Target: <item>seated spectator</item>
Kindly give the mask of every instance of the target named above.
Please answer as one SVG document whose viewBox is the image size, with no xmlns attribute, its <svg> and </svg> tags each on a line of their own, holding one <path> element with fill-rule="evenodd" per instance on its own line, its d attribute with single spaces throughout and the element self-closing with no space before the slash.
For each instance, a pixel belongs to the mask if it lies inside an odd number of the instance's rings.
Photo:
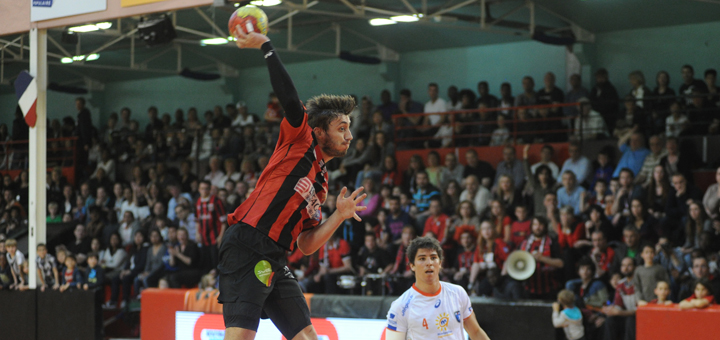
<svg viewBox="0 0 720 340">
<path fill-rule="evenodd" d="M 0 251 L 0 290 L 13 290 L 17 284 L 17 280 L 10 267 L 7 260 L 6 253 Z"/>
<path fill-rule="evenodd" d="M 490 142 L 490 146 L 501 146 L 506 144 L 510 139 L 510 132 L 505 123 L 505 117 L 502 115 L 498 115 L 497 120 L 497 127 L 492 133 Z"/>
<path fill-rule="evenodd" d="M 649 214 L 643 203 L 643 200 L 637 198 L 632 200 L 631 207 L 631 214 L 627 220 L 627 224 L 634 225 L 638 230 L 640 235 L 640 239 L 650 243 L 655 244 L 660 234 L 660 228 L 659 221 Z"/>
<path fill-rule="evenodd" d="M 525 289 L 531 299 L 550 299 L 560 287 L 560 283 L 557 278 L 556 270 L 563 268 L 564 264 L 560 258 L 561 254 L 556 240 L 554 240 L 548 236 L 548 221 L 543 217 L 534 217 L 532 221 L 532 234 L 520 245 L 519 249 L 530 252 L 536 260 L 536 269 L 533 274 L 525 283 Z"/>
<path fill-rule="evenodd" d="M 407 213 L 401 210 L 400 197 L 396 196 L 392 196 L 390 200 L 390 206 L 388 215 L 385 223 L 386 229 L 384 234 L 387 238 L 384 243 L 388 244 L 392 243 L 397 244 L 401 243 L 401 236 L 404 227 L 412 224 L 412 219 Z"/>
<path fill-rule="evenodd" d="M 665 217 L 665 210 L 671 189 L 668 177 L 662 165 L 658 165 L 654 168 L 652 176 L 646 190 L 646 205 L 650 214 L 659 220 Z"/>
<path fill-rule="evenodd" d="M 108 247 L 98 253 L 99 263 L 104 270 L 106 279 L 110 280 L 121 272 L 123 264 L 127 259 L 127 253 L 123 247 L 121 238 L 118 232 L 113 232 L 110 236 Z"/>
<path fill-rule="evenodd" d="M 358 214 L 361 218 L 376 216 L 378 209 L 382 206 L 383 202 L 382 196 L 377 193 L 374 179 L 371 177 L 366 177 L 363 181 L 364 192 L 367 196 L 359 203 L 359 205 L 367 207 L 367 209 L 363 211 L 359 211 Z"/>
<path fill-rule="evenodd" d="M 590 258 L 584 257 L 578 261 L 578 273 L 579 279 L 568 280 L 564 288 L 574 293 L 577 306 L 581 309 L 588 309 L 596 311 L 600 310 L 605 305 L 609 298 L 608 292 L 606 286 L 602 280 L 596 278 L 596 269 L 595 264 Z"/>
<path fill-rule="evenodd" d="M 589 99 L 585 98 L 581 98 L 579 101 L 578 109 L 581 113 L 580 117 L 575 120 L 574 127 L 576 136 L 580 136 L 586 140 L 602 139 L 608 137 L 608 131 L 604 120 L 600 114 L 592 109 Z"/>
<path fill-rule="evenodd" d="M 595 265 L 595 274 L 597 278 L 601 278 L 605 282 L 609 281 L 609 273 L 613 267 L 616 258 L 615 251 L 608 246 L 606 235 L 600 230 L 596 230 L 591 234 L 593 248 L 590 252 L 589 256 Z"/>
<path fill-rule="evenodd" d="M 640 235 L 638 229 L 632 225 L 627 225 L 623 230 L 623 243 L 619 244 L 615 249 L 615 258 L 616 262 L 614 265 L 614 271 L 620 269 L 622 259 L 629 258 L 633 259 L 636 265 L 642 264 L 642 259 L 640 255 L 642 251 L 640 244 Z"/>
<path fill-rule="evenodd" d="M 168 251 L 170 258 L 170 265 L 178 268 L 178 270 L 167 275 L 168 283 L 171 288 L 179 288 L 183 287 L 190 288 L 195 287 L 199 281 L 202 274 L 199 268 L 199 259 L 200 255 L 196 243 L 189 241 L 189 231 L 184 228 L 178 228 L 177 233 L 177 239 L 178 243 L 173 247 L 168 246 Z"/>
<path fill-rule="evenodd" d="M 494 168 L 488 163 L 479 159 L 477 153 L 474 149 L 469 149 L 466 151 L 465 158 L 467 163 L 464 167 L 462 178 L 466 178 L 470 175 L 475 175 L 479 179 L 481 184 L 487 188 L 492 187 L 493 180 L 496 176 L 496 172 Z"/>
<path fill-rule="evenodd" d="M 514 135 L 517 136 L 515 140 L 517 144 L 528 144 L 534 142 L 533 134 L 535 133 L 535 122 L 529 120 L 533 118 L 532 114 L 528 113 L 528 109 L 523 108 L 521 109 L 517 109 L 515 119 L 516 121 L 513 125 L 515 131 Z"/>
<path fill-rule="evenodd" d="M 672 176 L 672 184 L 673 188 L 670 192 L 665 209 L 667 220 L 664 226 L 666 235 L 674 239 L 682 239 L 683 230 L 681 221 L 689 216 L 689 207 L 688 203 L 692 200 L 701 200 L 702 192 L 694 186 L 688 183 L 685 176 L 681 173 L 677 173 Z"/>
<path fill-rule="evenodd" d="M 557 107 L 553 108 L 542 107 L 542 108 L 537 109 L 537 118 L 539 121 L 534 122 L 536 132 L 534 136 L 533 143 L 553 143 L 563 141 L 567 139 L 567 134 L 564 129 L 561 121 L 557 119 L 555 115 L 551 112 L 558 109 Z M 537 104 L 540 105 L 546 105 L 551 103 L 540 99 Z"/>
<path fill-rule="evenodd" d="M 60 213 L 58 204 L 55 202 L 49 202 L 48 207 L 48 214 L 46 218 L 46 222 L 49 223 L 61 223 L 62 221 L 62 214 Z"/>
<path fill-rule="evenodd" d="M 508 276 L 501 275 L 501 269 L 497 267 L 488 269 L 487 275 L 487 283 L 489 286 L 489 292 L 484 292 L 481 288 L 477 293 L 478 295 L 516 301 L 524 298 L 524 292 L 522 283 L 514 280 Z"/>
<path fill-rule="evenodd" d="M 578 215 L 582 212 L 581 201 L 581 197 L 585 195 L 585 189 L 581 186 L 579 186 L 574 173 L 572 171 L 566 170 L 562 177 L 562 186 L 557 191 L 558 208 L 566 206 L 570 206 L 574 209 L 574 213 Z"/>
<path fill-rule="evenodd" d="M 703 198 L 703 204 L 706 214 L 712 219 L 717 218 L 720 214 L 720 167 L 718 167 L 715 174 L 715 178 L 716 182 L 708 187 Z"/>
<path fill-rule="evenodd" d="M 413 191 L 412 198 L 412 202 L 418 211 L 418 218 L 424 220 L 425 217 L 429 215 L 428 211 L 430 199 L 434 197 L 440 198 L 440 190 L 436 187 L 429 183 L 429 179 L 427 173 L 423 171 L 416 173 L 416 185 Z"/>
<path fill-rule="evenodd" d="M 552 316 L 553 326 L 556 328 L 562 328 L 565 334 L 565 338 L 569 340 L 585 339 L 585 331 L 583 325 L 583 316 L 580 310 L 575 305 L 576 297 L 570 290 L 563 290 L 558 293 L 557 302 L 553 303 L 553 312 Z"/>
<path fill-rule="evenodd" d="M 515 186 L 515 183 L 511 176 L 507 175 L 503 175 L 498 179 L 494 194 L 494 199 L 501 201 L 505 208 L 507 215 L 513 215 L 516 207 L 524 204 L 524 199 L 522 193 L 522 187 Z"/>
<path fill-rule="evenodd" d="M 679 142 L 677 138 L 669 137 L 666 141 L 666 145 L 667 155 L 660 160 L 660 164 L 665 168 L 665 172 L 670 175 L 676 174 L 678 173 L 683 174 L 686 180 L 692 179 L 693 161 L 686 153 L 681 153 L 679 147 Z"/>
<path fill-rule="evenodd" d="M 712 230 L 712 222 L 706 215 L 700 202 L 696 200 L 693 200 L 688 203 L 688 212 L 687 221 L 685 225 L 685 237 L 686 239 L 683 248 L 685 248 L 686 252 L 690 252 L 692 249 L 700 247 L 700 239 L 703 232 Z"/>
<path fill-rule="evenodd" d="M 224 185 L 225 174 L 220 168 L 220 158 L 216 156 L 210 157 L 209 166 L 209 170 L 204 179 L 210 181 L 211 185 L 217 188 L 221 188 L 225 186 Z"/>
<path fill-rule="evenodd" d="M 133 241 L 133 236 L 136 231 L 140 229 L 140 224 L 135 218 L 133 212 L 128 210 L 124 212 L 123 218 L 120 222 L 120 226 L 118 228 L 118 232 L 120 236 L 121 240 L 122 247 L 126 247 L 132 245 Z"/>
<path fill-rule="evenodd" d="M 601 206 L 597 205 L 591 205 L 587 210 L 588 219 L 585 223 L 585 230 L 587 239 L 591 239 L 590 235 L 591 236 L 594 231 L 602 231 L 604 235 L 608 236 L 608 235 L 612 236 L 614 233 L 614 228 L 609 220 L 605 214 L 604 210 Z M 617 233 L 618 237 L 613 237 L 612 240 L 620 240 L 620 233 Z"/>
<path fill-rule="evenodd" d="M 555 179 L 557 176 L 553 175 L 550 165 L 554 166 L 557 172 L 557 166 L 548 159 L 549 165 L 543 164 L 542 161 L 534 165 L 534 170 L 529 166 L 528 159 L 528 155 L 529 145 L 525 145 L 523 152 L 523 163 L 528 174 L 528 179 L 523 192 L 532 205 L 532 210 L 534 216 L 545 216 L 547 211 L 543 203 L 546 195 L 555 192 Z M 551 150 L 551 146 L 547 145 L 542 148 L 541 154 L 550 154 L 551 151 L 544 150 Z"/>
<path fill-rule="evenodd" d="M 693 257 L 691 270 L 688 277 L 686 276 L 680 279 L 685 281 L 680 284 L 680 286 L 678 295 L 679 301 L 684 300 L 691 296 L 696 287 L 694 280 L 703 279 L 708 280 L 713 292 L 720 289 L 720 278 L 711 274 L 709 268 L 709 263 L 706 257 L 699 256 L 694 258 Z"/>
<path fill-rule="evenodd" d="M 134 282 L 135 290 L 136 294 L 140 294 L 142 288 L 157 287 L 159 279 L 164 275 L 164 267 L 163 258 L 167 252 L 167 249 L 159 230 L 155 228 L 150 231 L 150 247 L 148 247 L 144 269 L 135 277 Z"/>
<path fill-rule="evenodd" d="M 636 126 L 619 138 L 618 146 L 623 154 L 619 162 L 616 167 L 613 177 L 619 177 L 622 169 L 627 168 L 631 170 L 634 176 L 637 176 L 642 168 L 645 158 L 651 153 L 645 146 L 645 138 L 642 132 Z"/>
<path fill-rule="evenodd" d="M 387 274 L 393 269 L 393 263 L 391 257 L 384 249 L 378 247 L 375 236 L 374 234 L 366 234 L 364 238 L 364 245 L 360 250 L 358 255 L 359 263 L 358 269 L 360 277 L 370 274 Z"/>
<path fill-rule="evenodd" d="M 411 156 L 409 165 L 402 177 L 404 182 L 403 183 L 403 189 L 410 191 L 416 186 L 416 174 L 421 171 L 424 171 L 425 167 L 424 163 L 420 155 L 415 154 Z"/>
<path fill-rule="evenodd" d="M 52 255 L 48 254 L 46 245 L 42 243 L 37 245 L 37 257 L 36 261 L 40 280 L 39 284 L 41 291 L 45 291 L 47 289 L 57 290 L 60 286 L 59 275 L 55 259 Z"/>
<path fill-rule="evenodd" d="M 657 281 L 654 291 L 656 298 L 648 302 L 642 300 L 638 301 L 638 306 L 644 306 L 649 304 L 654 305 L 671 305 L 674 303 L 670 299 L 670 285 L 665 281 Z"/>
<path fill-rule="evenodd" d="M 619 173 L 619 184 L 620 186 L 616 194 L 612 208 L 613 218 L 613 223 L 617 225 L 622 222 L 627 220 L 631 215 L 631 209 L 632 201 L 636 199 L 642 201 L 644 198 L 644 192 L 641 186 L 634 184 L 634 176 L 632 170 L 628 168 L 622 168 Z"/>
<path fill-rule="evenodd" d="M 175 207 L 180 204 L 191 205 L 193 201 L 191 196 L 189 193 L 181 191 L 181 184 L 174 182 L 168 185 L 167 189 L 171 197 L 170 198 L 167 204 L 167 218 L 172 221 L 174 221 L 176 217 L 175 212 Z M 225 185 L 222 186 L 225 187 Z"/>
<path fill-rule="evenodd" d="M 480 228 L 480 219 L 476 212 L 473 204 L 469 201 L 462 201 L 457 209 L 457 213 L 448 232 L 448 234 L 452 235 L 452 239 L 458 242 L 459 240 L 459 236 L 465 231 L 470 231 L 474 232 Z"/>
<path fill-rule="evenodd" d="M 409 265 L 409 260 L 407 254 L 407 248 L 415 237 L 415 228 L 411 226 L 405 226 L 402 230 L 402 234 L 401 241 L 397 250 L 393 266 L 390 272 L 390 275 L 395 276 L 396 280 L 391 287 L 393 292 L 400 292 L 409 288 L 414 281 L 414 274 Z"/>
<path fill-rule="evenodd" d="M 511 249 L 495 232 L 494 227 L 491 222 L 486 220 L 481 223 L 480 232 L 475 249 L 475 255 L 468 280 L 468 287 L 475 290 L 479 295 L 492 295 L 492 286 L 487 277 L 491 269 L 502 269 Z"/>
<path fill-rule="evenodd" d="M 185 228 L 189 233 L 188 237 L 192 242 L 197 243 L 200 241 L 196 239 L 197 235 L 197 222 L 194 214 L 190 210 L 189 206 L 183 205 L 179 205 L 175 207 L 176 216 L 176 220 L 172 222 L 174 223 L 180 228 Z"/>
<path fill-rule="evenodd" d="M 540 161 L 534 164 L 530 167 L 531 171 L 525 170 L 526 174 L 528 178 L 537 173 L 540 166 L 545 165 L 551 170 L 551 174 L 553 178 L 557 178 L 559 173 L 559 169 L 557 165 L 553 162 L 554 152 L 554 148 L 550 145 L 544 145 L 540 151 Z M 527 159 L 526 154 L 529 149 L 530 145 L 525 145 L 523 152 L 523 160 Z"/>
<path fill-rule="evenodd" d="M 504 237 L 506 230 L 510 230 L 512 221 L 511 217 L 507 215 L 507 211 L 503 204 L 500 200 L 492 200 L 490 204 L 490 208 L 487 213 L 486 217 L 493 225 L 495 230 L 495 234 L 499 236 L 502 235 L 504 239 Z"/>
<path fill-rule="evenodd" d="M 465 188 L 460 195 L 459 199 L 461 202 L 465 201 L 469 201 L 474 203 L 475 210 L 478 214 L 482 214 L 488 206 L 490 198 L 490 191 L 485 187 L 480 185 L 478 178 L 474 175 L 469 175 L 465 180 Z"/>
<path fill-rule="evenodd" d="M 445 168 L 440 163 L 440 158 L 439 154 L 435 151 L 431 151 L 427 157 L 428 165 L 425 170 L 427 173 L 430 184 L 436 187 L 440 187 L 445 181 L 443 175 L 445 172 Z"/>
<path fill-rule="evenodd" d="M 519 205 L 515 207 L 515 220 L 511 224 L 509 230 L 504 230 L 504 235 L 503 240 L 513 248 L 517 248 L 531 233 L 531 225 L 532 221 L 529 216 L 527 207 L 523 205 Z"/>
<path fill-rule="evenodd" d="M 385 157 L 382 168 L 381 183 L 383 185 L 398 186 L 402 186 L 402 174 L 397 168 L 397 161 L 393 155 L 389 155 Z"/>
<path fill-rule="evenodd" d="M 123 298 L 122 307 L 132 299 L 131 290 L 135 277 L 145 269 L 145 265 L 148 253 L 148 247 L 144 243 L 145 239 L 143 231 L 138 230 L 134 234 L 132 247 L 130 249 L 130 258 L 125 263 L 122 270 L 119 275 L 111 279 L 111 295 L 110 300 L 106 303 L 105 307 L 112 309 L 116 307 L 120 291 L 120 286 L 122 283 L 122 294 Z"/>
<path fill-rule="evenodd" d="M 76 267 L 76 260 L 74 254 L 68 254 L 65 259 L 65 269 L 62 274 L 63 274 L 62 284 L 59 288 L 59 291 L 62 292 L 69 290 L 82 289 L 84 282 L 83 272 Z"/>
<path fill-rule="evenodd" d="M 456 181 L 452 180 L 453 181 L 448 182 L 441 197 L 441 200 L 443 208 L 443 212 L 449 216 L 454 215 L 456 211 L 456 207 L 458 207 L 461 201 L 460 199 L 461 193 L 461 186 Z"/>
<path fill-rule="evenodd" d="M 450 222 L 450 218 L 442 212 L 442 206 L 439 198 L 434 197 L 430 201 L 430 205 L 429 210 L 430 214 L 427 219 L 426 219 L 422 236 L 426 236 L 430 235 L 432 236 L 442 243 L 447 236 Z"/>
<path fill-rule="evenodd" d="M 560 171 L 560 176 L 557 180 L 558 182 L 562 182 L 562 177 L 565 172 L 570 171 L 574 173 L 576 178 L 577 182 L 581 184 L 584 183 L 590 174 L 591 169 L 591 165 L 589 160 L 585 157 L 581 155 L 580 150 L 579 144 L 575 142 L 571 142 L 569 145 L 568 150 L 570 158 L 565 161 Z"/>
<path fill-rule="evenodd" d="M 654 292 L 654 290 L 658 282 L 668 282 L 669 280 L 668 273 L 663 266 L 654 263 L 655 253 L 654 245 L 648 243 L 643 246 L 641 256 L 644 262 L 643 265 L 636 268 L 633 280 L 635 287 L 635 292 L 639 301 L 650 301 L 657 298 Z"/>
<path fill-rule="evenodd" d="M 667 154 L 664 148 L 664 143 L 660 135 L 656 135 L 649 138 L 650 152 L 647 156 L 644 161 L 641 169 L 639 173 L 635 179 L 635 183 L 645 186 L 651 179 L 654 167 L 660 164 L 660 160 Z"/>
<path fill-rule="evenodd" d="M 594 188 L 598 182 L 603 182 L 607 184 L 611 181 L 613 173 L 615 169 L 612 165 L 610 161 L 610 155 L 611 151 L 607 148 L 603 148 L 598 152 L 596 160 L 593 164 L 594 171 L 592 179 L 591 178 L 590 188 Z"/>
<path fill-rule="evenodd" d="M 475 238 L 472 232 L 466 231 L 461 234 L 458 242 L 460 246 L 457 251 L 457 255 L 451 268 L 445 272 L 451 277 L 452 282 L 463 287 L 468 287 L 469 278 L 475 255 Z"/>
<path fill-rule="evenodd" d="M 678 102 L 674 102 L 669 107 L 670 111 L 670 115 L 668 115 L 665 121 L 666 131 L 665 135 L 668 137 L 673 137 L 677 138 L 684 134 L 689 130 L 690 126 L 690 122 L 684 112 L 682 104 Z"/>
<path fill-rule="evenodd" d="M 99 265 L 98 260 L 98 254 L 93 252 L 88 254 L 87 259 L 88 268 L 86 270 L 84 275 L 82 288 L 87 291 L 88 290 L 94 290 L 99 288 L 103 288 L 104 282 L 105 277 L 103 268 Z"/>
<path fill-rule="evenodd" d="M 520 160 L 516 159 L 516 149 L 512 146 L 505 146 L 503 150 L 503 159 L 497 166 L 495 178 L 495 186 L 499 185 L 499 181 L 502 176 L 509 176 L 513 181 L 517 188 L 521 188 L 524 184 L 526 175 L 523 164 Z"/>
<path fill-rule="evenodd" d="M 637 307 L 637 297 L 633 280 L 635 268 L 635 262 L 630 258 L 624 258 L 621 262 L 621 273 L 623 278 L 617 284 L 614 300 L 612 305 L 602 307 L 602 313 L 607 317 L 604 323 L 604 328 L 606 339 L 623 339 L 628 340 L 635 339 L 635 314 Z"/>
<path fill-rule="evenodd" d="M 696 281 L 693 295 L 684 300 L 680 302 L 679 307 L 684 310 L 687 309 L 700 309 L 705 308 L 715 303 L 713 287 L 710 284 L 709 280 L 703 278 Z"/>
</svg>

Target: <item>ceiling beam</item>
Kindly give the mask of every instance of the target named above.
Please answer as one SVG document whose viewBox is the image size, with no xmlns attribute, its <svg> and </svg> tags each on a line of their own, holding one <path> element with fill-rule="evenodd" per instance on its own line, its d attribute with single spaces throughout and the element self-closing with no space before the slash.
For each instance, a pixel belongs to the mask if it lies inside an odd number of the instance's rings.
<svg viewBox="0 0 720 340">
<path fill-rule="evenodd" d="M 293 16 L 300 12 L 300 10 L 296 9 L 292 10 L 286 14 L 276 19 L 275 19 L 268 24 L 269 28 L 276 24 Z M 311 7 L 319 3 L 319 2 L 320 1 L 316 0 L 311 2 L 304 6 L 304 10 Z"/>
<path fill-rule="evenodd" d="M 211 19 L 197 7 L 193 8 L 197 14 L 213 28 L 220 37 L 225 37 L 227 36 L 227 32 L 225 32 L 218 27 L 212 19 Z"/>
<path fill-rule="evenodd" d="M 583 42 L 595 42 L 595 34 L 582 27 L 573 21 L 551 10 L 546 7 L 539 4 L 534 4 L 545 12 L 567 23 L 571 26 L 573 32 L 577 40 Z"/>
<path fill-rule="evenodd" d="M 215 35 L 199 31 L 181 26 L 175 26 L 175 30 L 176 30 L 196 35 L 201 37 L 208 38 L 217 38 L 217 36 Z"/>
<path fill-rule="evenodd" d="M 72 55 L 64 48 L 53 38 L 49 35 L 47 35 L 47 38 L 50 43 L 51 43 L 62 52 L 65 56 L 70 57 L 72 57 Z"/>
<path fill-rule="evenodd" d="M 409 10 L 414 14 L 418 14 L 417 10 L 407 1 L 409 0 L 400 0 L 405 6 L 408 10 Z"/>
<path fill-rule="evenodd" d="M 338 0 L 347 7 L 351 9 L 355 14 L 361 14 L 361 10 L 360 10 L 354 5 L 347 0 Z"/>
<path fill-rule="evenodd" d="M 453 11 L 462 8 L 478 2 L 478 0 L 468 0 L 463 2 L 447 8 L 439 10 L 429 15 L 428 17 L 433 17 L 441 15 L 445 13 Z"/>
<path fill-rule="evenodd" d="M 110 41 L 98 48 L 87 54 L 94 54 L 100 52 L 105 49 L 115 44 L 120 41 L 133 35 L 138 31 L 138 27 L 132 30 Z"/>
<path fill-rule="evenodd" d="M 491 22 L 486 24 L 486 27 L 491 27 L 499 23 L 509 16 L 523 9 L 528 7 L 528 3 L 524 3 L 503 14 Z"/>
</svg>

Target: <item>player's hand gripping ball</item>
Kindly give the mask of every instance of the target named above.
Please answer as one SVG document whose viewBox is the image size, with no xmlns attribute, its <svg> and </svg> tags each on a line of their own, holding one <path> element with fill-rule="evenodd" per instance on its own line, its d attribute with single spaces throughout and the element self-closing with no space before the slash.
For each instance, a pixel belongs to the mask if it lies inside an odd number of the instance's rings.
<svg viewBox="0 0 720 340">
<path fill-rule="evenodd" d="M 265 35 L 268 33 L 268 19 L 266 14 L 260 8 L 251 6 L 243 6 L 235 11 L 230 18 L 228 24 L 229 33 L 234 37 L 236 36 L 236 27 L 239 26 L 243 29 L 244 33 L 256 32 Z"/>
</svg>

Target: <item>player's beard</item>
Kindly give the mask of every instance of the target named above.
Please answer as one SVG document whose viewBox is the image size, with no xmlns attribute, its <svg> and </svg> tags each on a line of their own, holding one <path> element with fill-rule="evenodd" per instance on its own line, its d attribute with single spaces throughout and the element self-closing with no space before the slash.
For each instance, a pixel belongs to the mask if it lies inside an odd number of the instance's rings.
<svg viewBox="0 0 720 340">
<path fill-rule="evenodd" d="M 344 145 L 342 142 L 336 142 L 327 139 L 322 143 L 321 148 L 325 155 L 335 158 L 338 157 L 344 157 L 347 153 L 349 146 Z"/>
</svg>

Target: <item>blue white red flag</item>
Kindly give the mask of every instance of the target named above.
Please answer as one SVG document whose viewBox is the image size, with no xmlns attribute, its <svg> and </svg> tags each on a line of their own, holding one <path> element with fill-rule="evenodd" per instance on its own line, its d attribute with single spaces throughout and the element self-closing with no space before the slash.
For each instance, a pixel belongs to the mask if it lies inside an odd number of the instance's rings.
<svg viewBox="0 0 720 340">
<path fill-rule="evenodd" d="M 36 109 L 37 99 L 37 84 L 34 78 L 26 71 L 22 71 L 17 78 L 14 83 L 17 99 L 18 97 L 19 104 L 27 124 L 31 128 L 35 126 L 37 119 Z"/>
</svg>

